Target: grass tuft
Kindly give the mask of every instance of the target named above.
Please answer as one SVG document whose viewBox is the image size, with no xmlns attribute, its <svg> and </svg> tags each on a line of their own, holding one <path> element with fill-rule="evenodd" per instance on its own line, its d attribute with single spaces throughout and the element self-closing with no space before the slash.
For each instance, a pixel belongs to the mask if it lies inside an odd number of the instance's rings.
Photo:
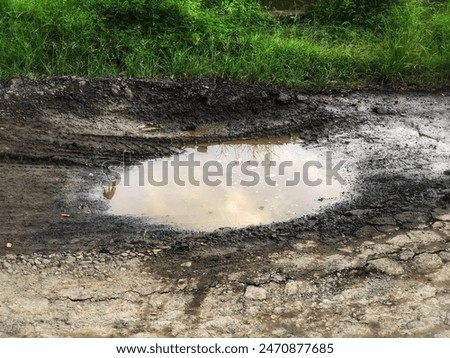
<svg viewBox="0 0 450 358">
<path fill-rule="evenodd" d="M 258 82 L 308 88 L 350 88 L 381 83 L 404 85 L 439 86 L 448 84 L 450 73 L 450 1 L 410 0 L 316 0 L 304 8 L 304 14 L 298 17 L 280 18 L 271 16 L 257 0 L 0 0 L 0 78 L 22 75 L 37 78 L 53 75 L 70 75 L 94 77 L 123 75 L 136 77 L 159 76 L 195 77 L 218 76 L 249 82 Z"/>
</svg>

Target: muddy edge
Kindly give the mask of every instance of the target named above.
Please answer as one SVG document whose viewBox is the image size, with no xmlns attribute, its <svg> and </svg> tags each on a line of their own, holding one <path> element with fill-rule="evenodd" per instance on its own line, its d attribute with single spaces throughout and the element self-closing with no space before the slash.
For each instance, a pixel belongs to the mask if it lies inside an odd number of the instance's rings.
<svg viewBox="0 0 450 358">
<path fill-rule="evenodd" d="M 449 270 L 450 135 L 448 90 L 429 92 L 393 92 L 371 91 L 311 94 L 277 87 L 246 86 L 221 80 L 153 80 L 52 78 L 41 81 L 16 78 L 0 83 L 0 158 L 2 166 L 0 260 L 2 286 L 0 314 L 0 336 L 449 336 L 450 281 Z M 171 155 L 187 144 L 287 134 L 298 135 L 310 147 L 326 147 L 346 158 L 354 179 L 352 194 L 343 202 L 314 215 L 283 223 L 237 230 L 226 228 L 210 234 L 182 231 L 130 217 L 114 217 L 107 214 L 107 202 L 101 197 L 101 186 L 105 179 L 104 162 L 131 158 L 135 160 Z"/>
</svg>

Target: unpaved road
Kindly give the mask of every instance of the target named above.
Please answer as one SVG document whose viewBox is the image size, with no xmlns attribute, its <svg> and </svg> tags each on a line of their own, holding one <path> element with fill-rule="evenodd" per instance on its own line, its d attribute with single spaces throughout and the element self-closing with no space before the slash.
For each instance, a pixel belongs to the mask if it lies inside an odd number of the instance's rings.
<svg viewBox="0 0 450 358">
<path fill-rule="evenodd" d="M 450 337 L 450 92 L 370 92 L 307 94 L 274 87 L 244 86 L 220 80 L 157 80 L 53 78 L 37 82 L 18 78 L 0 83 L 0 202 L 0 336 L 168 336 L 233 337 L 292 336 L 398 337 L 403 336 Z M 326 147 L 347 160 L 347 169 L 353 174 L 352 193 L 345 201 L 312 215 L 287 222 L 238 230 L 224 229 L 209 233 L 190 232 L 160 225 L 139 218 L 111 216 L 101 190 L 106 177 L 102 164 L 131 156 L 135 160 L 173 154 L 186 144 L 285 134 L 299 135 L 310 148 Z"/>
</svg>

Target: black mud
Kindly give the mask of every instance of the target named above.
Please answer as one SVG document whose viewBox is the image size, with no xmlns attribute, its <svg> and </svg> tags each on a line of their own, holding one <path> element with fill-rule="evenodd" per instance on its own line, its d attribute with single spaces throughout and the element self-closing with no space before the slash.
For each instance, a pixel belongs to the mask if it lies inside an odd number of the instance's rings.
<svg viewBox="0 0 450 358">
<path fill-rule="evenodd" d="M 182 261 L 188 256 L 203 257 L 205 266 L 212 267 L 217 256 L 232 265 L 251 254 L 278 251 L 298 240 L 317 240 L 331 245 L 337 241 L 367 239 L 378 234 L 431 226 L 434 221 L 433 210 L 450 206 L 450 149 L 449 92 L 422 93 L 414 92 L 368 92 L 309 94 L 281 88 L 242 85 L 222 80 L 158 80 L 49 78 L 40 82 L 17 78 L 0 83 L 0 200 L 0 254 L 90 250 L 113 253 L 129 250 L 157 250 L 161 255 Z M 171 155 L 184 145 L 241 138 L 254 138 L 286 134 L 297 135 L 310 147 L 324 146 L 344 155 L 355 178 L 351 195 L 343 202 L 330 207 L 316 215 L 302 217 L 288 222 L 239 229 L 226 228 L 209 233 L 183 231 L 167 226 L 154 226 L 140 218 L 111 216 L 107 212 L 107 202 L 102 198 L 101 185 L 107 178 L 105 164 Z M 171 268 L 168 262 L 160 267 L 162 272 Z"/>
</svg>

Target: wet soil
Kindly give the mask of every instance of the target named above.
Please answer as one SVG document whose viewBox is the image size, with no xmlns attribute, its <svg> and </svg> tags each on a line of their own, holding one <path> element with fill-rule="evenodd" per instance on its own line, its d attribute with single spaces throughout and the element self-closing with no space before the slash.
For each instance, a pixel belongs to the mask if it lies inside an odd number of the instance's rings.
<svg viewBox="0 0 450 358">
<path fill-rule="evenodd" d="M 0 261 L 2 286 L 1 331 L 2 336 L 54 336 L 60 335 L 117 336 L 153 335 L 166 336 L 288 336 L 297 335 L 320 336 L 449 336 L 448 321 L 449 295 L 448 261 L 449 243 L 448 214 L 450 207 L 450 103 L 448 90 L 429 92 L 362 91 L 313 94 L 274 87 L 243 85 L 222 80 L 108 79 L 51 78 L 40 81 L 17 78 L 0 83 L 0 223 Z M 142 160 L 173 155 L 186 145 L 283 135 L 300 136 L 307 148 L 328 148 L 343 157 L 354 180 L 351 196 L 316 213 L 279 223 L 240 229 L 225 228 L 211 232 L 182 230 L 166 225 L 153 225 L 145 218 L 111 215 L 102 187 L 110 183 L 111 167 L 124 162 L 126 166 Z M 113 314 L 129 304 L 130 314 L 122 319 L 102 321 L 98 312 Z M 23 306 L 38 307 L 22 313 L 13 301 L 20 294 Z M 156 294 L 168 306 L 149 307 Z M 238 316 L 243 314 L 254 329 L 239 325 Z M 377 317 L 380 312 L 394 318 L 384 325 Z M 411 292 L 409 297 L 400 297 L 395 287 Z M 311 310 L 299 317 L 299 304 Z M 150 309 L 152 318 L 142 323 L 142 316 Z M 57 287 L 59 282 L 71 288 L 69 293 Z M 419 299 L 419 311 L 407 305 Z M 91 292 L 85 296 L 79 292 L 81 285 Z M 374 281 L 381 291 L 373 295 Z M 423 326 L 425 317 L 436 318 Z M 342 309 L 332 314 L 330 306 Z M 149 292 L 138 287 L 153 287 Z M 216 312 L 214 319 L 206 312 Z M 140 283 L 129 277 L 140 277 Z"/>
</svg>

